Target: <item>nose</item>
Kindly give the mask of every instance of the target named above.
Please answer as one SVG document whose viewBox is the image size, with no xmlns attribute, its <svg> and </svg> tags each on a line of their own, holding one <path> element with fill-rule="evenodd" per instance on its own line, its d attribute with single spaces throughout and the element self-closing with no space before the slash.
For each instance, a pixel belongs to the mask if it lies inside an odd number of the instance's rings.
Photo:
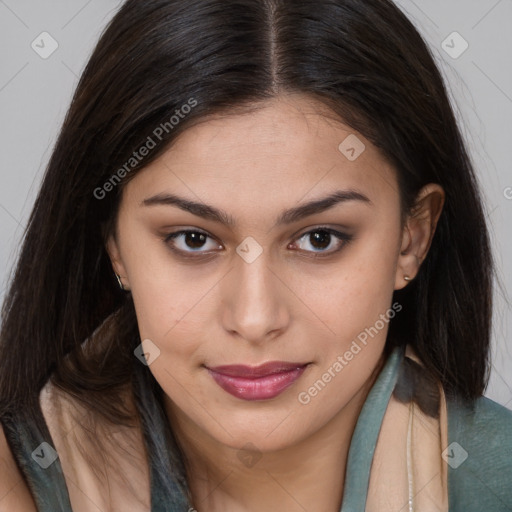
<svg viewBox="0 0 512 512">
<path fill-rule="evenodd" d="M 285 284 L 284 276 L 280 276 L 279 272 L 270 267 L 264 251 L 255 261 L 248 263 L 241 258 L 234 262 L 234 267 L 222 284 L 222 319 L 224 329 L 234 335 L 253 344 L 261 344 L 280 335 L 286 330 L 290 318 L 288 302 L 291 293 Z"/>
</svg>

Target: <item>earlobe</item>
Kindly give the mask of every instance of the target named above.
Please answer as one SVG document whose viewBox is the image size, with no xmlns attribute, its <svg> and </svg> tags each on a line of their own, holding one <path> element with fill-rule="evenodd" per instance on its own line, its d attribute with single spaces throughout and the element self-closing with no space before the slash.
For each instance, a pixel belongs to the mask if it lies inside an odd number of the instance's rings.
<svg viewBox="0 0 512 512">
<path fill-rule="evenodd" d="M 414 207 L 408 216 L 404 226 L 402 240 L 395 279 L 395 290 L 402 289 L 416 276 L 422 263 L 428 254 L 443 207 L 445 198 L 445 193 L 441 186 L 436 184 L 429 184 L 421 189 L 416 199 Z"/>
<path fill-rule="evenodd" d="M 411 232 L 410 226 L 408 222 L 406 222 L 403 231 L 399 257 L 395 279 L 395 291 L 403 288 L 416 276 L 417 270 L 419 267 L 419 262 L 414 250 L 413 241 L 413 235 Z"/>
<path fill-rule="evenodd" d="M 118 243 L 114 235 L 109 235 L 106 242 L 106 249 L 110 259 L 114 274 L 118 282 L 119 286 L 122 290 L 128 291 L 130 289 L 127 280 L 126 272 L 121 256 Z"/>
</svg>

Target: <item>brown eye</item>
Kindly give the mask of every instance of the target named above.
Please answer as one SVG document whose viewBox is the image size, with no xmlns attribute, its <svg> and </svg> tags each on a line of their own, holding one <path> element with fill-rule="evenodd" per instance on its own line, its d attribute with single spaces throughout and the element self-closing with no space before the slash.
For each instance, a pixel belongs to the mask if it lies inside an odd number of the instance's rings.
<svg viewBox="0 0 512 512">
<path fill-rule="evenodd" d="M 184 253 L 200 253 L 219 248 L 223 248 L 217 243 L 211 243 L 209 248 L 207 243 L 208 239 L 213 240 L 209 235 L 201 231 L 193 230 L 184 230 L 169 234 L 164 241 L 172 246 L 173 250 Z"/>
<path fill-rule="evenodd" d="M 327 227 L 318 227 L 303 234 L 298 238 L 299 242 L 291 245 L 299 248 L 300 252 L 308 253 L 314 257 L 329 256 L 340 251 L 346 244 L 352 240 L 352 236 Z M 198 230 L 182 230 L 169 234 L 164 240 L 174 252 L 185 257 L 199 257 L 223 248 L 222 246 L 206 233 Z"/>
<path fill-rule="evenodd" d="M 348 242 L 352 240 L 352 236 L 340 232 L 326 227 L 319 227 L 302 234 L 298 239 L 301 244 L 293 244 L 295 245 L 299 245 L 299 249 L 306 252 L 314 253 L 318 253 L 319 256 L 332 254 L 337 252 L 343 248 Z M 317 254 L 313 254 L 315 257 Z"/>
<path fill-rule="evenodd" d="M 189 232 L 184 234 L 184 238 L 183 240 L 185 245 L 190 248 L 195 249 L 201 248 L 204 244 L 207 237 L 203 233 Z"/>
<path fill-rule="evenodd" d="M 330 245 L 332 237 L 331 233 L 326 232 L 328 231 L 319 230 L 309 234 L 311 245 L 317 249 L 326 249 Z"/>
</svg>

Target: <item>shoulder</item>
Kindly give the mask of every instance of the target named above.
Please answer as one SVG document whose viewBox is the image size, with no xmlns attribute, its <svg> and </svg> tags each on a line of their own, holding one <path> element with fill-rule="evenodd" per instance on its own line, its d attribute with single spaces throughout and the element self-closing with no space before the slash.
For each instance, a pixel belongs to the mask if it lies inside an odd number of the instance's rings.
<svg viewBox="0 0 512 512">
<path fill-rule="evenodd" d="M 453 437 L 466 441 L 470 447 L 479 452 L 483 451 L 490 452 L 497 457 L 494 461 L 503 459 L 505 463 L 512 464 L 511 452 L 504 453 L 504 449 L 508 448 L 512 449 L 512 411 L 490 399 L 484 396 L 469 402 L 465 401 L 458 397 L 452 396 L 447 396 L 447 402 L 449 426 L 449 432 Z"/>
<path fill-rule="evenodd" d="M 49 380 L 40 392 L 40 401 L 41 409 L 59 457 L 73 509 L 87 509 L 87 497 L 94 497 L 95 504 L 103 510 L 147 510 L 149 506 L 149 470 L 147 456 L 141 431 L 138 426 L 128 427 L 107 422 L 95 411 L 67 392 L 62 390 Z M 130 393 L 125 389 L 119 392 L 118 400 L 131 404 Z"/>
<path fill-rule="evenodd" d="M 28 487 L 17 465 L 14 457 L 5 435 L 3 425 L 0 417 L 0 512 L 37 512 L 37 509 Z"/>
<path fill-rule="evenodd" d="M 491 510 L 495 512 L 512 512 L 512 411 L 486 397 L 481 397 L 469 403 L 456 396 L 447 396 L 448 430 L 448 446 L 444 454 L 449 467 L 449 481 L 450 503 L 455 512 L 459 510 L 466 512 L 485 510 Z"/>
<path fill-rule="evenodd" d="M 92 410 L 65 391 L 56 386 L 49 380 L 39 394 L 40 412 L 33 410 L 0 417 L 0 512 L 37 512 L 35 499 L 49 505 L 49 510 L 57 510 L 53 502 L 66 503 L 69 510 L 89 510 L 91 499 L 102 510 L 124 510 L 132 512 L 148 510 L 150 499 L 149 490 L 150 486 L 148 461 L 142 434 L 139 428 L 106 423 Z M 32 463 L 31 458 L 32 446 L 42 434 L 58 455 L 53 463 L 41 473 Z M 119 400 L 127 399 L 123 391 L 119 393 Z M 35 495 L 31 495 L 30 488 L 34 488 Z"/>
</svg>

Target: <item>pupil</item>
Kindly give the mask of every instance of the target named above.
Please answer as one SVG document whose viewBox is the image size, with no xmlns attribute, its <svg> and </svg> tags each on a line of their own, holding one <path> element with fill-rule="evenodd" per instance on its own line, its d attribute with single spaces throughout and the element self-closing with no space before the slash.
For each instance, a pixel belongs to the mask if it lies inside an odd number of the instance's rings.
<svg viewBox="0 0 512 512">
<path fill-rule="evenodd" d="M 311 235 L 313 239 L 313 241 L 312 245 L 317 248 L 324 249 L 329 246 L 330 240 L 330 235 L 331 234 L 326 231 L 317 231 Z M 321 245 L 320 246 L 319 248 L 317 244 Z"/>
</svg>

